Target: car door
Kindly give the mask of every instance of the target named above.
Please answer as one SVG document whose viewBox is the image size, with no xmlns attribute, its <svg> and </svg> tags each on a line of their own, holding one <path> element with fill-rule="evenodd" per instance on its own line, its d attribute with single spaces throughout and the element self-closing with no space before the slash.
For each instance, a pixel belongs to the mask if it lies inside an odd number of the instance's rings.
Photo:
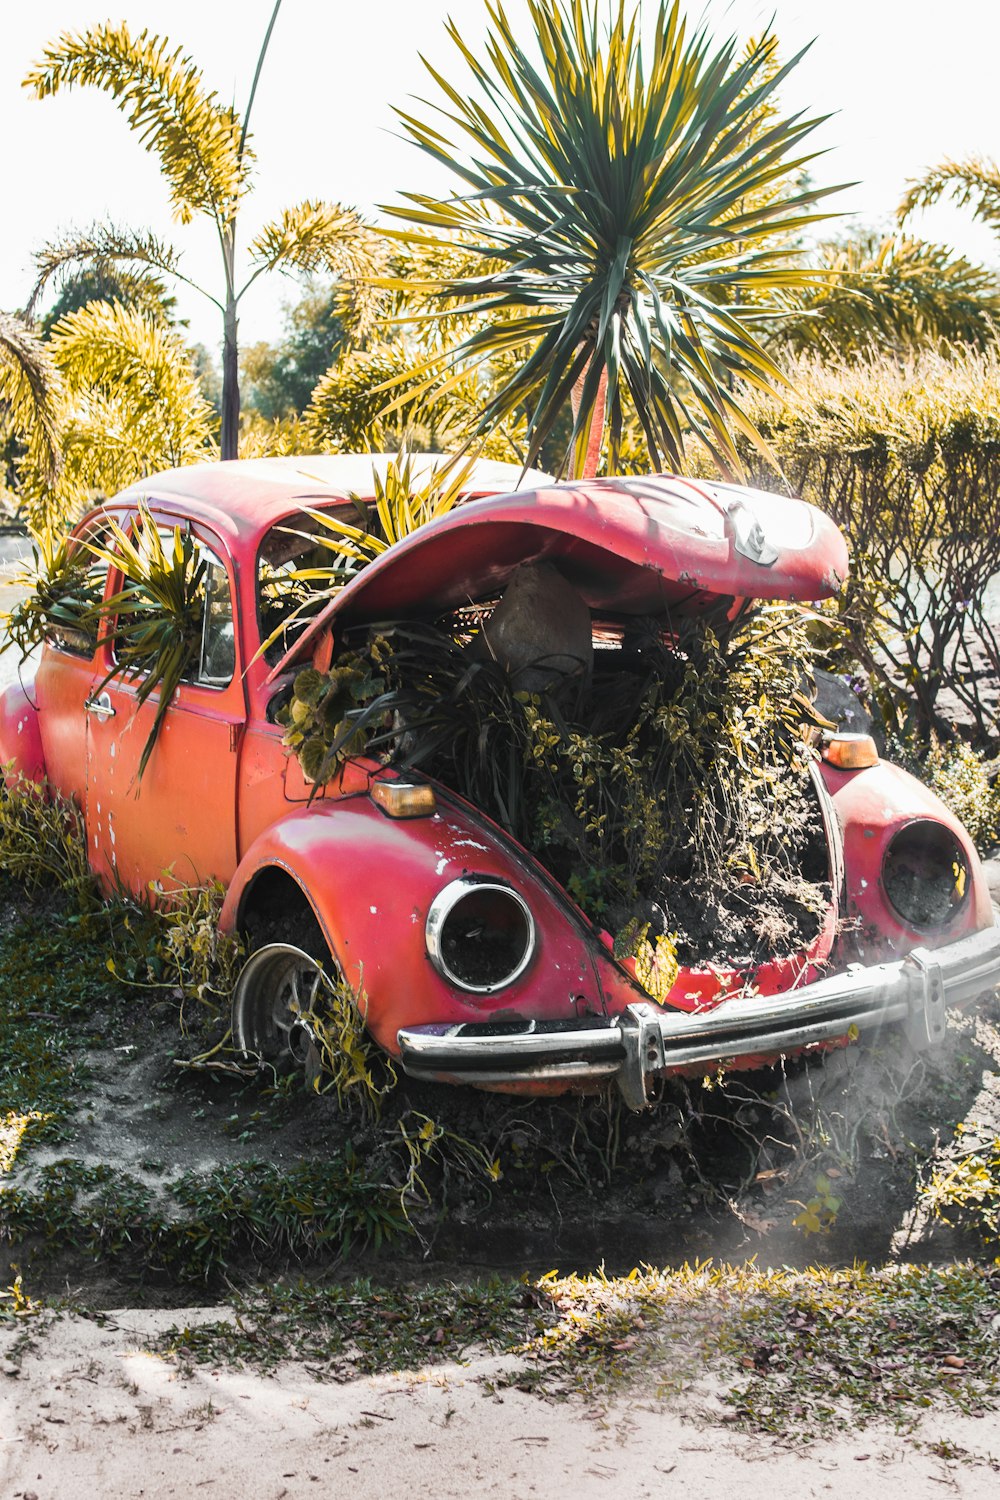
<svg viewBox="0 0 1000 1500">
<path fill-rule="evenodd" d="M 136 701 L 143 674 L 115 677 L 91 696 L 87 705 L 87 768 L 86 823 L 91 862 L 107 887 L 121 886 L 134 894 L 202 883 L 214 876 L 228 882 L 237 864 L 237 766 L 246 713 L 234 618 L 235 581 L 232 561 L 217 538 L 197 535 L 197 553 L 205 562 L 199 656 L 173 697 L 142 779 L 138 767 L 157 709 L 159 694 L 155 689 L 144 704 Z M 105 674 L 113 664 L 111 644 L 104 642 Z"/>
</svg>

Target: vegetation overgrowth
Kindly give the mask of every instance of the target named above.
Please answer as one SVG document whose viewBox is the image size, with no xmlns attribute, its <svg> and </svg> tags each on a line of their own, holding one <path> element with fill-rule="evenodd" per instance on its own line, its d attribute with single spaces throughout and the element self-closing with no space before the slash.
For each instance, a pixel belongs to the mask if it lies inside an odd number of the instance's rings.
<svg viewBox="0 0 1000 1500">
<path fill-rule="evenodd" d="M 252 163 L 246 123 L 208 91 L 194 63 L 159 39 L 108 25 L 56 43 L 28 81 L 39 95 L 76 85 L 109 91 L 158 156 L 179 220 L 204 213 L 220 231 L 225 384 L 221 452 L 246 455 L 478 442 L 492 456 L 580 468 L 702 467 L 697 442 L 765 488 L 791 488 L 835 515 L 853 544 L 854 574 L 831 623 L 810 625 L 832 668 L 853 677 L 906 758 L 962 818 L 985 853 L 999 839 L 997 577 L 1000 573 L 1000 397 L 994 276 L 909 233 L 907 214 L 950 192 L 996 228 L 1000 179 L 992 162 L 945 162 L 908 193 L 899 232 L 851 234 L 806 256 L 796 238 L 821 192 L 802 180 L 809 121 L 778 115 L 782 70 L 773 36 L 740 50 L 684 35 L 677 7 L 662 5 L 661 46 L 642 81 L 625 6 L 600 40 L 589 0 L 531 8 L 555 65 L 529 78 L 526 47 L 492 6 L 493 50 L 484 63 L 455 40 L 491 104 L 479 119 L 464 87 L 441 78 L 452 135 L 474 141 L 475 164 L 410 117 L 410 135 L 462 173 L 476 198 L 410 198 L 410 230 L 384 238 L 337 204 L 307 202 L 281 216 L 252 243 L 246 285 L 235 280 L 236 221 Z M 361 1025 L 364 995 L 338 991 L 324 1017 L 325 1093 L 298 1096 L 290 1079 L 244 1077 L 227 1049 L 228 999 L 241 950 L 218 936 L 219 889 L 178 891 L 172 904 L 103 903 L 88 874 L 76 810 L 25 783 L 0 804 L 0 864 L 9 880 L 0 940 L 0 1229 L 5 1251 L 45 1275 L 89 1257 L 127 1284 L 138 1275 L 184 1285 L 333 1262 L 367 1245 L 421 1246 L 488 1215 L 493 1198 L 540 1221 L 607 1212 L 610 1193 L 649 1223 L 700 1202 L 766 1249 L 780 1198 L 788 1232 L 831 1253 L 863 1160 L 917 1188 L 921 1212 L 974 1235 L 981 1255 L 1000 1251 L 1000 1151 L 993 1131 L 962 1132 L 939 1154 L 929 1141 L 982 1076 L 971 1040 L 934 1094 L 933 1119 L 914 1124 L 931 1065 L 874 1051 L 885 1088 L 834 1094 L 824 1072 L 673 1087 L 638 1123 L 608 1097 L 559 1104 L 428 1099 L 374 1070 Z M 550 1394 L 605 1391 L 638 1374 L 662 1396 L 710 1363 L 737 1423 L 749 1431 L 810 1433 L 887 1418 L 906 1428 L 928 1409 L 997 1409 L 996 1273 L 962 1265 L 794 1273 L 712 1266 L 393 1293 L 367 1282 L 321 1291 L 272 1285 L 239 1303 L 240 1321 L 166 1336 L 177 1359 L 311 1360 L 333 1377 L 462 1356 L 474 1345 L 520 1356 L 511 1381 Z M 300 683 L 299 748 L 311 776 L 360 741 L 388 750 L 387 712 L 404 715 L 403 758 L 439 770 L 537 852 L 662 990 L 683 950 L 683 922 L 668 900 L 636 922 L 636 896 L 669 853 L 689 870 L 719 857 L 741 887 L 781 875 L 770 842 L 796 819 L 771 778 L 799 704 L 801 641 L 783 658 L 733 667 L 724 633 L 693 650 L 681 681 L 662 673 L 612 734 L 576 720 L 565 696 L 514 692 L 466 654 L 469 621 L 439 640 L 395 637 L 395 649 L 423 654 L 434 714 L 361 642 L 328 681 Z M 101 625 L 86 562 L 59 542 L 66 519 L 155 469 L 219 455 L 211 371 L 188 345 L 163 288 L 179 272 L 175 251 L 148 234 L 100 224 L 41 251 L 36 292 L 62 284 L 67 305 L 46 325 L 0 313 L 0 459 L 8 503 L 35 528 L 35 588 L 10 622 L 15 646 L 27 653 L 54 630 L 79 641 Z M 101 1056 L 156 1058 L 151 1116 L 177 1105 L 243 1154 L 201 1172 L 86 1160 L 81 1144 Z M 317 275 L 300 364 L 258 354 L 259 406 L 237 422 L 235 306 L 256 276 L 283 265 Z M 139 663 L 154 649 L 178 665 L 169 614 L 192 615 L 189 557 L 140 596 L 143 559 L 128 582 Z M 414 490 L 403 464 L 391 480 L 397 520 L 366 516 L 329 567 L 333 586 L 409 525 L 402 500 Z M 688 125 L 665 138 L 646 126 L 673 63 L 682 67 Z M 274 1165 L 271 1140 L 307 1098 L 292 1167 Z M 662 816 L 666 783 L 692 811 L 688 842 Z M 0 1320 L 34 1310 L 18 1279 L 0 1299 Z M 748 713 L 729 692 L 748 675 L 767 701 Z M 708 126 L 721 109 L 743 133 L 738 152 Z M 520 126 L 505 140 L 500 99 L 512 84 Z M 719 777 L 727 793 L 714 808 L 687 792 Z M 699 236 L 663 236 L 692 207 Z M 670 725 L 670 769 L 650 742 Z M 605 128 L 616 108 L 633 153 Z M 780 947 L 776 926 L 753 938 Z"/>
<path fill-rule="evenodd" d="M 995 348 L 937 347 L 898 358 L 870 348 L 866 356 L 841 361 L 806 356 L 789 367 L 790 388 L 777 397 L 747 392 L 748 408 L 781 467 L 780 476 L 744 443 L 744 457 L 753 482 L 766 489 L 789 489 L 835 517 L 851 544 L 851 574 L 838 603 L 838 617 L 846 632 L 834 661 L 843 669 L 866 676 L 889 729 L 928 745 L 933 735 L 951 739 L 953 721 L 961 715 L 984 748 L 1000 740 L 995 692 L 1000 680 L 1000 643 L 994 581 L 1000 572 L 1000 364 Z"/>
<path fill-rule="evenodd" d="M 325 674 L 310 668 L 298 675 L 286 711 L 286 737 L 311 781 L 323 782 L 334 775 L 345 756 L 365 750 L 433 775 L 490 816 L 547 866 L 594 921 L 616 933 L 619 956 L 640 956 L 645 977 L 661 999 L 676 975 L 676 960 L 749 962 L 793 950 L 816 932 L 829 897 L 805 872 L 819 819 L 808 793 L 809 753 L 802 741 L 810 657 L 803 618 L 777 607 L 731 622 L 721 607 L 712 619 L 678 620 L 676 639 L 668 648 L 653 625 L 637 622 L 632 636 L 585 675 L 550 672 L 548 687 L 533 692 L 489 652 L 489 632 L 460 621 L 451 629 L 399 622 L 349 649 Z"/>
</svg>

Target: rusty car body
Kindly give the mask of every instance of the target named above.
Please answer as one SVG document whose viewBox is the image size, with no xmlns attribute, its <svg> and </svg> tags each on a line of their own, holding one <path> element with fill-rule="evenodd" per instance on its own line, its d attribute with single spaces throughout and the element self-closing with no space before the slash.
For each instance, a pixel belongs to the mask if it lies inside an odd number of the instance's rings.
<svg viewBox="0 0 1000 1500">
<path fill-rule="evenodd" d="M 224 927 L 250 935 L 254 948 L 235 991 L 233 1031 L 248 1054 L 296 1054 L 298 1020 L 322 964 L 365 994 L 367 1028 L 380 1046 L 415 1077 L 517 1091 L 552 1092 L 616 1081 L 629 1105 L 640 1109 L 663 1074 L 755 1066 L 898 1022 L 920 1047 L 941 1040 L 948 1005 L 970 1002 L 1000 980 L 1000 936 L 976 851 L 964 828 L 927 788 L 877 755 L 869 739 L 830 734 L 813 774 L 825 830 L 833 908 L 809 950 L 737 973 L 685 966 L 664 1003 L 653 1001 L 601 932 L 539 863 L 478 811 L 442 786 L 421 782 L 366 756 L 354 757 L 318 796 L 284 748 L 272 706 L 283 685 L 343 627 L 392 615 L 432 618 L 446 609 L 498 596 L 519 565 L 541 559 L 559 568 L 596 615 L 696 613 L 721 599 L 816 599 L 835 594 L 847 570 L 846 544 L 831 521 L 803 502 L 720 484 L 697 484 L 670 476 L 562 483 L 482 461 L 470 472 L 466 502 L 385 553 L 339 591 L 277 662 L 262 655 L 261 570 L 281 563 L 274 539 L 295 532 L 311 510 L 341 511 L 372 492 L 372 459 L 366 456 L 258 460 L 184 468 L 147 478 L 82 521 L 80 535 L 110 514 L 127 529 L 142 501 L 163 528 L 184 527 L 207 562 L 203 635 L 198 665 L 176 692 L 141 784 L 136 770 L 157 697 L 138 704 L 135 676 L 108 679 L 113 644 L 51 637 L 31 679 L 7 689 L 0 700 L 0 754 L 8 773 L 45 779 L 83 809 L 90 863 L 102 883 L 144 894 L 154 883 L 225 881 Z M 892 899 L 885 872 L 917 846 L 936 871 L 951 871 L 952 897 L 934 917 Z M 504 934 L 502 972 L 470 977 L 460 950 L 492 923 Z M 324 951 L 301 937 L 305 923 Z"/>
</svg>

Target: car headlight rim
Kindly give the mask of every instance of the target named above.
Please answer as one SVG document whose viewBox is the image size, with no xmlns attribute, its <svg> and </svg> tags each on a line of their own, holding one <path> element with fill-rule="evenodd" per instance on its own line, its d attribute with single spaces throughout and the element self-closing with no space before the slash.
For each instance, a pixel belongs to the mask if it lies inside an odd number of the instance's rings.
<svg viewBox="0 0 1000 1500">
<path fill-rule="evenodd" d="M 462 876 L 450 882 L 438 892 L 429 907 L 425 925 L 425 941 L 428 955 L 437 972 L 449 983 L 470 994 L 489 995 L 508 988 L 524 975 L 534 958 L 537 948 L 537 928 L 529 906 L 521 894 L 511 885 L 499 878 L 488 876 Z M 510 902 L 525 927 L 519 956 L 505 973 L 487 983 L 478 983 L 456 971 L 446 952 L 449 922 L 468 898 L 492 894 Z"/>
<path fill-rule="evenodd" d="M 966 850 L 957 834 L 945 823 L 933 817 L 919 817 L 906 822 L 895 831 L 885 847 L 880 872 L 880 884 L 886 900 L 896 918 L 913 930 L 922 933 L 943 932 L 966 908 L 971 898 L 972 871 Z M 927 864 L 936 863 L 938 870 L 926 872 L 927 891 L 932 880 L 938 883 L 940 911 L 929 912 L 930 898 L 917 887 L 917 895 L 901 886 L 896 867 L 921 854 Z"/>
</svg>

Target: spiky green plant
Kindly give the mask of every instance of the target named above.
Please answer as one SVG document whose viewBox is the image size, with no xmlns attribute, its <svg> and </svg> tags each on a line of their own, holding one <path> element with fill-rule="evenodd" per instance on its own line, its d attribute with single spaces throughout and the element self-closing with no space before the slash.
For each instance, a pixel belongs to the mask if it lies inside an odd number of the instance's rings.
<svg viewBox="0 0 1000 1500">
<path fill-rule="evenodd" d="M 40 99 L 74 87 L 92 87 L 111 95 L 146 148 L 158 157 L 175 217 L 184 225 L 199 216 L 209 220 L 220 246 L 223 277 L 221 295 L 216 296 L 181 273 L 177 251 L 152 235 L 101 224 L 65 236 L 39 254 L 35 296 L 59 274 L 83 266 L 124 268 L 179 280 L 209 298 L 224 318 L 222 458 L 237 457 L 239 410 L 237 331 L 240 301 L 259 276 L 271 270 L 328 271 L 349 281 L 356 300 L 363 290 L 362 276 L 380 267 L 379 241 L 351 209 L 311 199 L 281 212 L 249 244 L 250 267 L 242 286 L 235 256 L 239 207 L 250 189 L 253 159 L 248 126 L 260 73 L 281 0 L 275 1 L 243 118 L 205 85 L 202 73 L 189 56 L 145 29 L 134 37 L 126 24 L 102 24 L 80 33 L 63 33 L 23 82 Z"/>
<path fill-rule="evenodd" d="M 32 541 L 32 564 L 16 579 L 17 585 L 27 591 L 2 618 L 4 631 L 0 646 L 0 654 L 14 646 L 20 650 L 22 660 L 52 636 L 66 637 L 92 643 L 96 641 L 96 610 L 102 596 L 102 583 L 92 572 L 93 559 L 88 550 L 65 535 L 44 527 Z"/>
<path fill-rule="evenodd" d="M 373 466 L 374 501 L 370 505 L 355 498 L 357 525 L 326 511 L 306 510 L 316 529 L 304 538 L 330 557 L 327 563 L 312 557 L 308 565 L 280 572 L 265 580 L 260 593 L 264 620 L 276 612 L 281 618 L 262 643 L 260 654 L 265 653 L 294 625 L 326 602 L 330 592 L 342 586 L 363 567 L 426 524 L 448 513 L 464 495 L 474 459 L 453 458 L 421 468 L 419 459 L 404 444 L 397 458 L 388 461 L 384 476 Z"/>
<path fill-rule="evenodd" d="M 199 649 L 204 598 L 205 559 L 198 557 L 194 537 L 177 526 L 168 540 L 161 534 L 147 507 L 140 502 L 133 530 L 126 531 L 111 517 L 107 518 L 108 544 L 90 540 L 85 544 L 96 558 L 121 574 L 123 587 L 102 603 L 96 613 L 112 643 L 115 663 L 94 693 L 116 678 L 133 678 L 137 682 L 136 699 L 139 708 L 155 693 L 159 694 L 153 721 L 139 763 L 138 776 L 142 777 L 178 685 L 195 660 Z"/>
<path fill-rule="evenodd" d="M 515 349 L 520 361 L 486 403 L 478 428 L 484 433 L 518 407 L 530 412 L 527 463 L 533 463 L 579 383 L 572 437 L 573 462 L 579 473 L 605 385 L 611 468 L 617 464 L 625 391 L 634 403 L 651 461 L 681 463 L 688 428 L 728 469 L 741 469 L 733 432 L 753 431 L 733 386 L 734 376 L 766 389 L 780 382 L 780 369 L 751 332 L 756 310 L 739 307 L 740 300 L 804 280 L 791 238 L 822 216 L 814 208 L 825 190 L 803 184 L 802 173 L 814 155 L 800 149 L 818 119 L 769 115 L 767 109 L 797 58 L 775 71 L 773 36 L 766 35 L 742 56 L 734 40 L 717 47 L 703 28 L 689 35 L 677 0 L 660 0 L 650 18 L 650 49 L 640 43 L 638 17 L 621 3 L 609 7 L 604 35 L 600 0 L 527 0 L 536 46 L 526 45 L 497 0 L 487 0 L 492 29 L 484 48 L 474 51 L 448 26 L 469 75 L 456 84 L 429 68 L 445 97 L 432 124 L 400 111 L 404 128 L 419 147 L 458 175 L 466 190 L 455 197 L 408 194 L 406 243 L 448 247 L 460 236 L 481 264 L 477 274 L 442 278 L 436 294 L 471 311 L 498 314 L 446 356 L 443 390 L 478 362 Z M 429 389 L 440 382 L 440 362 L 430 358 L 422 367 Z M 779 178 L 799 185 L 777 194 L 769 191 Z"/>
</svg>

